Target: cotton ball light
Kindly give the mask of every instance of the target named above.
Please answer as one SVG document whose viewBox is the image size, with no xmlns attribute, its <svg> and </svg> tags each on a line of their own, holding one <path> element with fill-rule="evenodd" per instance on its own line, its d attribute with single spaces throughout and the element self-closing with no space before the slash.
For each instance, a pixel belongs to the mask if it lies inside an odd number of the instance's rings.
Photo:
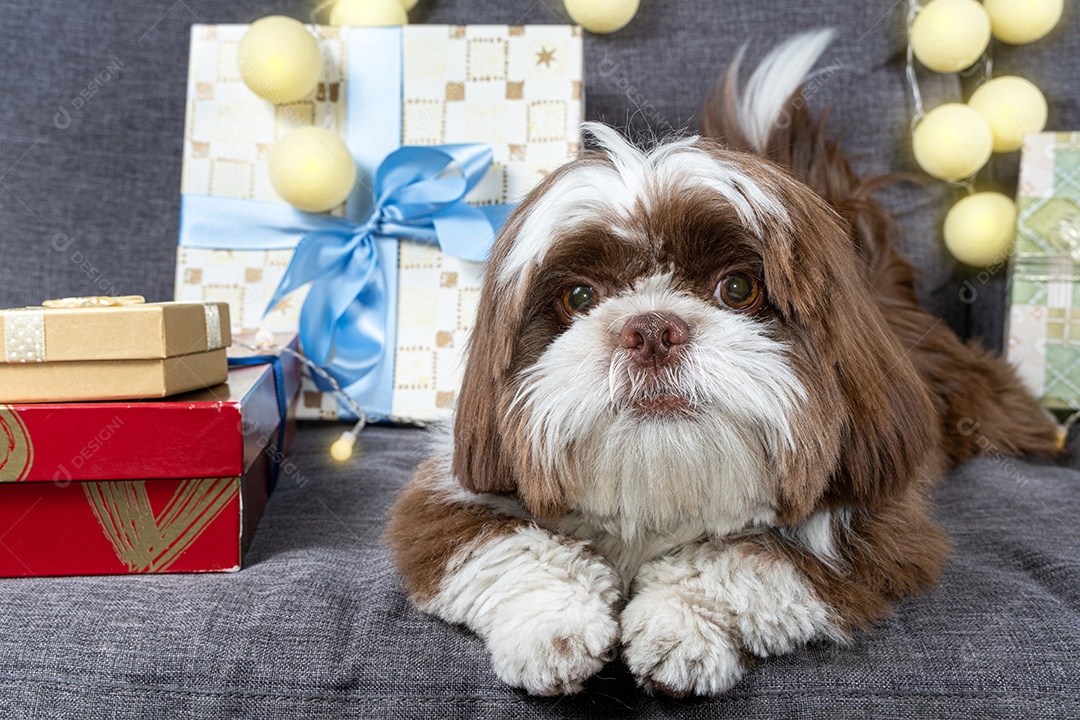
<svg viewBox="0 0 1080 720">
<path fill-rule="evenodd" d="M 913 148 L 916 161 L 925 172 L 937 178 L 947 180 L 959 180 L 975 174 L 986 164 L 992 152 L 993 136 L 987 123 L 977 111 L 961 103 L 948 103 L 932 109 L 917 125 L 913 133 Z"/>
<path fill-rule="evenodd" d="M 357 438 L 356 435 L 346 431 L 331 445 L 330 450 L 331 457 L 337 462 L 344 463 L 353 457 L 355 447 Z"/>
<path fill-rule="evenodd" d="M 1013 200 L 1002 194 L 994 192 L 983 192 L 970 195 L 957 202 L 947 214 L 944 227 L 944 236 L 946 247 L 957 260 L 975 267 L 983 267 L 1003 259 L 1009 249 L 1015 235 L 1017 209 Z"/>
<path fill-rule="evenodd" d="M 923 65 L 936 72 L 957 72 L 973 65 L 987 48 L 991 33 L 991 23 L 986 11 L 977 0 L 931 0 L 916 16 L 911 28 L 911 43 L 914 54 Z"/>
<path fill-rule="evenodd" d="M 338 0 L 332 8 L 329 18 L 329 24 L 337 26 L 396 26 L 409 24 L 406 12 L 407 0 Z"/>
<path fill-rule="evenodd" d="M 265 349 L 275 345 L 275 337 L 273 332 L 265 328 L 258 328 L 254 337 L 254 343 L 258 348 Z"/>
<path fill-rule="evenodd" d="M 612 33 L 625 27 L 633 18 L 637 12 L 639 5 L 639 0 L 565 0 L 564 5 L 572 20 L 583 27 L 586 31 L 596 34 L 605 34 Z"/>
<path fill-rule="evenodd" d="M 310 212 L 325 212 L 341 204 L 349 196 L 356 179 L 355 162 L 344 142 L 330 130 L 314 127 L 303 127 L 293 131 L 276 143 L 269 156 L 269 177 L 274 188 L 285 201 L 302 210 Z"/>
<path fill-rule="evenodd" d="M 1058 24 L 1063 11 L 1063 0 L 985 0 L 984 7 L 989 16 L 994 36 L 1006 43 L 1015 44 L 1026 44 L 1044 37 Z"/>
<path fill-rule="evenodd" d="M 255 21 L 242 37 L 237 50 L 237 62 L 240 75 L 249 88 L 259 96 L 277 104 L 291 103 L 309 96 L 315 89 L 323 70 L 323 57 L 317 41 L 300 21 L 282 16 L 270 16 Z"/>
<path fill-rule="evenodd" d="M 400 2 L 403 7 L 407 12 L 412 10 L 417 4 L 419 0 L 400 0 Z"/>
<path fill-rule="evenodd" d="M 1022 146 L 1024 135 L 1043 131 L 1047 120 L 1047 103 L 1041 91 L 1031 81 L 1015 76 L 1004 76 L 990 80 L 975 91 L 967 104 L 978 112 L 990 127 L 993 137 L 993 151 L 998 152 L 1009 152 L 1017 150 Z"/>
</svg>

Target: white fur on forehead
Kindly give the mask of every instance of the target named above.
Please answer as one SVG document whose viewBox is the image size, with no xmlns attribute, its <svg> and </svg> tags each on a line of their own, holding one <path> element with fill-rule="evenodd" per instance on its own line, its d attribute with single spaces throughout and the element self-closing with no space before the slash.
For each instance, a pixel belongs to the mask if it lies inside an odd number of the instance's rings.
<svg viewBox="0 0 1080 720">
<path fill-rule="evenodd" d="M 586 220 L 607 220 L 611 231 L 618 235 L 629 236 L 628 224 L 636 208 L 649 212 L 657 196 L 663 193 L 676 193 L 695 188 L 704 188 L 714 193 L 734 210 L 743 224 L 756 235 L 761 236 L 764 224 L 769 218 L 787 224 L 789 220 L 786 210 L 771 188 L 754 179 L 736 163 L 719 159 L 697 144 L 697 136 L 662 144 L 649 151 L 640 150 L 611 128 L 597 123 L 586 123 L 582 128 L 596 140 L 598 147 L 612 163 L 582 162 L 563 173 L 534 204 L 498 273 L 498 281 L 505 286 L 521 279 L 528 268 L 541 262 L 564 231 Z"/>
<path fill-rule="evenodd" d="M 524 221 L 507 257 L 499 270 L 498 279 L 503 286 L 510 284 L 530 265 L 541 262 L 556 236 L 564 230 L 587 221 L 605 218 L 617 223 L 628 218 L 634 197 L 620 191 L 619 176 L 613 167 L 599 162 L 584 162 L 564 174 L 537 200 Z"/>
<path fill-rule="evenodd" d="M 711 189 L 734 209 L 742 222 L 760 236 L 762 223 L 767 217 L 786 222 L 789 216 L 783 206 L 771 191 L 752 178 L 736 163 L 718 159 L 698 144 L 699 136 L 694 136 L 661 144 L 647 153 L 632 145 L 615 130 L 599 123 L 585 123 L 584 130 L 593 137 L 615 165 L 625 185 L 648 211 L 655 194 L 697 187 Z"/>
</svg>

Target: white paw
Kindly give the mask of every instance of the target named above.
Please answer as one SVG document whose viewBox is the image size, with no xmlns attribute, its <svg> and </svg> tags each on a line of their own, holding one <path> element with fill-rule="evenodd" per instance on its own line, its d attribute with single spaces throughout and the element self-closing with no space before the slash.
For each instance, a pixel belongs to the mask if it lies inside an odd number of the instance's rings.
<svg viewBox="0 0 1080 720">
<path fill-rule="evenodd" d="M 467 549 L 462 561 L 448 572 L 438 593 L 424 604 L 424 609 L 452 622 L 464 623 L 484 638 L 490 651 L 495 672 L 506 683 L 542 696 L 580 692 L 585 680 L 605 666 L 618 642 L 618 622 L 615 607 L 620 600 L 622 583 L 612 566 L 594 554 L 587 543 L 559 537 L 532 525 Z"/>
<path fill-rule="evenodd" d="M 733 686 L 743 674 L 744 668 L 736 640 L 727 629 L 730 619 L 706 607 L 675 587 L 651 587 L 643 590 L 625 607 L 621 618 L 624 661 L 643 688 L 678 697 L 689 695 L 718 695 Z"/>
<path fill-rule="evenodd" d="M 600 670 L 611 658 L 619 637 L 618 623 L 613 610 L 615 579 L 612 571 L 612 592 L 598 593 L 580 583 L 554 579 L 550 588 L 534 590 L 516 597 L 500 606 L 488 640 L 494 671 L 504 682 L 537 695 L 559 695 L 579 692 L 586 680 Z"/>
</svg>

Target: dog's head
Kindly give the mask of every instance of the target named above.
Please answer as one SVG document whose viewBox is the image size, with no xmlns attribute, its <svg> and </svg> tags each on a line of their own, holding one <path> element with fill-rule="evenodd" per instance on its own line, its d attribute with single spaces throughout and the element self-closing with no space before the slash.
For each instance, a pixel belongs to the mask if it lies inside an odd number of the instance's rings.
<svg viewBox="0 0 1080 720">
<path fill-rule="evenodd" d="M 698 139 L 680 140 L 641 152 L 605 126 L 589 127 L 600 148 L 551 173 L 521 204 L 502 231 L 492 252 L 455 419 L 453 473 L 466 488 L 482 492 L 515 492 L 533 514 L 552 515 L 576 510 L 629 534 L 638 530 L 668 531 L 693 518 L 722 529 L 798 521 L 822 502 L 870 504 L 902 488 L 916 475 L 932 442 L 935 421 L 925 387 L 886 326 L 853 245 L 850 228 L 812 191 L 766 160 Z"/>
</svg>

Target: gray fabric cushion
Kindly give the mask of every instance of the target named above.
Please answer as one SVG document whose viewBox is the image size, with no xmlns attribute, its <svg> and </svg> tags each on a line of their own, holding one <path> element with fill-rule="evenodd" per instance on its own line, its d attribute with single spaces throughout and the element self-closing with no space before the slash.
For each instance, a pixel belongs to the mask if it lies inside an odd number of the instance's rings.
<svg viewBox="0 0 1080 720">
<path fill-rule="evenodd" d="M 0 717 L 146 718 L 195 714 L 206 717 L 594 717 L 601 713 L 691 717 L 952 718 L 1077 717 L 1080 713 L 1080 534 L 1073 519 L 1080 513 L 1080 475 L 1074 470 L 992 459 L 973 462 L 946 479 L 937 494 L 940 518 L 955 539 L 956 552 L 937 591 L 899 603 L 894 616 L 847 648 L 819 646 L 762 663 L 723 699 L 671 701 L 644 696 L 618 663 L 607 667 L 578 698 L 534 699 L 502 686 L 492 673 L 481 642 L 468 631 L 422 615 L 408 604 L 380 539 L 387 508 L 423 453 L 424 431 L 371 428 L 363 433 L 363 453 L 357 466 L 333 466 L 325 451 L 340 429 L 321 425 L 302 427 L 292 457 L 296 470 L 283 476 L 256 535 L 246 570 L 230 575 L 0 580 Z"/>
</svg>

